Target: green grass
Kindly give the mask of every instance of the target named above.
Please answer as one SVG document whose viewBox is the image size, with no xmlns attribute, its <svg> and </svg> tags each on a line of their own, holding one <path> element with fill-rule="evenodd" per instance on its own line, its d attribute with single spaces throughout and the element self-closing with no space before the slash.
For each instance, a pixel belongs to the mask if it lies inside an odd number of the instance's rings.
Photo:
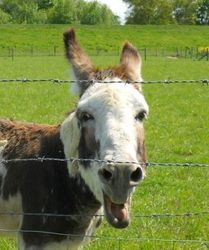
<svg viewBox="0 0 209 250">
<path fill-rule="evenodd" d="M 203 240 L 209 241 L 209 215 L 187 217 L 163 218 L 135 218 L 134 215 L 138 215 L 162 213 L 178 213 L 207 211 L 209 207 L 208 193 L 209 187 L 209 168 L 202 168 L 153 167 L 148 169 L 147 177 L 134 194 L 132 210 L 133 216 L 131 226 L 124 230 L 117 230 L 110 227 L 105 220 L 97 232 L 97 236 L 119 237 L 124 238 L 133 237 L 162 239 Z M 209 163 L 208 151 L 209 145 L 208 129 L 209 125 L 209 111 L 208 107 L 209 93 L 209 86 L 194 84 L 158 85 L 144 85 L 143 90 L 150 107 L 149 119 L 145 122 L 147 151 L 149 160 L 156 162 L 192 162 Z M 67 111 L 75 106 L 76 98 L 71 95 L 67 83 L 62 85 L 26 83 L 18 84 L 10 83 L 6 84 L 0 83 L 0 117 L 9 117 L 20 120 L 54 124 L 62 121 Z M 36 57 L 30 58 L 18 57 L 13 61 L 9 58 L 0 58 L 0 78 L 52 78 L 69 79 L 68 65 L 64 58 L 58 57 Z M 158 57 L 149 57 L 147 61 L 143 61 L 143 76 L 145 80 L 168 79 L 200 79 L 209 78 L 208 70 L 209 62 L 203 61 L 195 61 L 182 59 L 174 60 Z M 188 250 L 207 249 L 209 246 L 203 244 L 179 243 L 145 240 L 138 241 L 102 239 L 92 241 L 85 249 L 126 249 L 184 249 Z M 97 66 L 104 66 L 108 64 L 114 64 L 120 60 L 116 57 L 92 57 Z M 15 249 L 16 241 L 4 238 L 0 242 L 0 250 Z M 130 40 L 134 37 L 135 29 L 142 29 L 142 27 L 132 27 L 133 31 Z M 88 30 L 88 26 L 80 29 Z M 121 39 L 115 38 L 119 43 Z"/>
<path fill-rule="evenodd" d="M 129 25 L 127 26 L 74 26 L 77 31 L 81 45 L 86 49 L 89 50 L 101 49 L 107 51 L 119 51 L 121 47 L 121 42 L 128 39 L 132 42 L 139 48 L 159 48 L 166 47 L 164 48 L 199 47 L 209 47 L 209 26 L 196 26 L 188 25 L 190 26 L 178 25 L 143 25 L 133 26 Z M 57 48 L 57 52 L 62 52 L 63 45 L 62 42 L 62 34 L 70 25 L 0 25 L 0 52 L 7 54 L 8 52 L 7 48 L 11 47 L 15 49 L 15 51 L 28 51 L 29 54 L 32 46 L 35 53 L 47 52 L 52 54 L 55 45 Z"/>
</svg>

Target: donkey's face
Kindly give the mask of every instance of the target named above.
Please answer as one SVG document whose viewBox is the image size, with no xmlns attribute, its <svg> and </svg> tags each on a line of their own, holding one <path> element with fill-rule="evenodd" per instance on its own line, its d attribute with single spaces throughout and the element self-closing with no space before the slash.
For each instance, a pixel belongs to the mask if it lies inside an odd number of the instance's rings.
<svg viewBox="0 0 209 250">
<path fill-rule="evenodd" d="M 136 86 L 132 84 L 126 84 L 124 80 L 141 80 L 140 73 L 140 58 L 135 48 L 126 42 L 122 52 L 120 65 L 116 68 L 100 71 L 96 70 L 92 65 L 89 59 L 80 48 L 75 39 L 75 34 L 72 29 L 64 34 L 67 56 L 72 64 L 76 78 L 79 80 L 89 80 L 93 79 L 94 83 L 86 81 L 78 83 L 77 88 L 80 92 L 81 97 L 78 103 L 77 108 L 63 123 L 61 129 L 61 137 L 64 144 L 66 157 L 78 157 L 82 159 L 92 159 L 92 161 L 81 161 L 77 164 L 73 163 L 69 163 L 69 170 L 71 175 L 79 171 L 81 175 L 96 197 L 104 206 L 105 214 L 108 221 L 111 225 L 118 228 L 122 228 L 127 226 L 129 222 L 129 208 L 131 195 L 134 189 L 144 177 L 144 164 L 146 160 L 144 144 L 143 118 L 148 114 L 148 106 L 142 94 Z M 109 80 L 120 81 L 120 83 L 98 83 L 97 80 Z"/>
</svg>

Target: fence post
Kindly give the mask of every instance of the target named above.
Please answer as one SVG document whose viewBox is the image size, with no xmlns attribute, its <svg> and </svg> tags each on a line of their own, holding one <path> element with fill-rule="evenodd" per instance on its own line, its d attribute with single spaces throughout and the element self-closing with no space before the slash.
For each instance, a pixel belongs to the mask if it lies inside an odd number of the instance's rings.
<svg viewBox="0 0 209 250">
<path fill-rule="evenodd" d="M 207 55 L 207 61 L 209 61 L 209 48 L 206 49 Z"/>
<path fill-rule="evenodd" d="M 192 46 L 190 49 L 190 58 L 192 59 L 193 58 L 193 54 L 194 48 Z"/>
<path fill-rule="evenodd" d="M 56 56 L 57 52 L 57 46 L 54 46 L 54 56 Z"/>
<path fill-rule="evenodd" d="M 31 51 L 31 56 L 33 56 L 33 46 L 31 46 L 30 53 Z"/>
<path fill-rule="evenodd" d="M 8 47 L 8 57 L 12 56 L 11 55 L 11 49 L 12 48 Z"/>
<path fill-rule="evenodd" d="M 180 56 L 179 55 L 178 47 L 176 47 L 176 57 Z"/>
<path fill-rule="evenodd" d="M 187 47 L 185 47 L 185 55 L 184 56 L 186 60 L 187 57 Z"/>
<path fill-rule="evenodd" d="M 121 238 L 118 238 L 118 250 L 121 250 Z"/>
<path fill-rule="evenodd" d="M 164 47 L 162 49 L 162 57 L 164 57 L 165 56 Z"/>
<path fill-rule="evenodd" d="M 12 62 L 14 59 L 14 48 L 11 48 L 11 52 Z"/>
<path fill-rule="evenodd" d="M 196 59 L 198 59 L 199 51 L 198 47 L 196 47 L 196 56 L 195 54 Z"/>
<path fill-rule="evenodd" d="M 144 58 L 146 62 L 147 56 L 147 50 L 148 49 L 144 48 Z"/>
</svg>

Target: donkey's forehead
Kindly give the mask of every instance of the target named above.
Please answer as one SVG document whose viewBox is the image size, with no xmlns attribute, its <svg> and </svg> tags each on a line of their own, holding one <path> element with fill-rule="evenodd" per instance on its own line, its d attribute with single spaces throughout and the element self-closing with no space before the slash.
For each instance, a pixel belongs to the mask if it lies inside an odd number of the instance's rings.
<svg viewBox="0 0 209 250">
<path fill-rule="evenodd" d="M 83 95 L 80 100 L 78 104 L 78 109 L 89 111 L 99 110 L 100 107 L 107 107 L 111 108 L 116 107 L 114 108 L 123 107 L 130 107 L 134 109 L 134 110 L 138 110 L 142 109 L 146 111 L 148 114 L 148 106 L 146 101 L 144 97 L 141 92 L 139 92 L 132 84 L 120 83 L 122 82 L 118 83 L 114 83 L 110 84 L 104 83 L 105 84 L 99 83 L 97 85 L 97 83 L 88 88 Z"/>
</svg>

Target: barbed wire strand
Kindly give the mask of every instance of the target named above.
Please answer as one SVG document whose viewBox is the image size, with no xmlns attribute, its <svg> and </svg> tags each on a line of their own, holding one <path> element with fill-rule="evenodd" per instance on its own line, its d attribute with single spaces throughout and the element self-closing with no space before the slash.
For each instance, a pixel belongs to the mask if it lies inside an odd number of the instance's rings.
<svg viewBox="0 0 209 250">
<path fill-rule="evenodd" d="M 103 217 L 106 215 L 102 214 L 66 214 L 48 213 L 40 213 L 26 212 L 22 212 L 4 211 L 6 212 L 1 211 L 0 214 L 0 216 L 35 216 L 39 217 L 40 216 L 51 217 L 55 218 L 56 217 L 81 217 L 79 216 L 86 217 Z M 131 213 L 131 217 L 134 218 L 164 218 L 162 217 L 166 218 L 171 217 L 169 218 L 180 217 L 188 217 L 205 216 L 209 215 L 209 211 L 200 211 L 198 212 L 194 212 L 176 213 L 178 214 L 172 213 L 165 213 L 147 214 L 135 214 Z"/>
<path fill-rule="evenodd" d="M 0 159 L 0 163 L 6 164 L 12 162 L 26 162 L 35 161 L 42 162 L 49 161 L 68 162 L 93 162 L 109 164 L 128 164 L 145 165 L 149 167 L 157 167 L 155 166 L 164 167 L 173 167 L 171 166 L 180 167 L 194 167 L 209 168 L 209 164 L 205 163 L 192 163 L 184 162 L 186 163 L 170 162 L 149 162 L 143 163 L 145 162 L 124 161 L 114 161 L 110 160 L 106 161 L 107 160 L 93 159 L 89 159 L 75 158 L 73 157 L 68 159 L 52 158 L 42 157 L 39 157 L 35 158 L 26 158 L 20 159 L 22 158 L 10 159 Z"/>
<path fill-rule="evenodd" d="M 29 233 L 34 233 L 55 235 L 71 237 L 82 237 L 94 239 L 105 240 L 110 240 L 119 241 L 119 247 L 122 240 L 123 241 L 157 241 L 171 243 L 176 243 L 209 244 L 209 241 L 203 240 L 195 240 L 173 239 L 147 238 L 149 237 L 118 237 L 102 236 L 80 235 L 76 235 L 64 233 L 47 231 L 31 230 L 19 230 L 1 229 L 0 227 L 0 232 Z M 1 83 L 41 83 L 48 83 L 50 82 L 55 84 L 70 83 L 81 83 L 90 82 L 94 83 L 96 81 L 82 80 L 72 80 L 50 79 L 32 79 L 25 78 L 21 79 L 0 79 Z M 64 162 L 69 161 L 91 161 L 110 164 L 111 163 L 126 163 L 128 162 L 112 161 L 107 161 L 92 159 L 80 159 L 76 158 L 64 159 L 50 158 L 40 157 L 42 158 L 18 159 L 1 160 L 0 163 L 16 162 L 37 161 L 60 161 Z M 180 80 L 171 80 L 168 79 L 164 80 L 137 81 L 125 81 L 126 84 L 132 83 L 139 84 L 176 84 L 181 83 L 185 84 L 192 83 L 196 83 L 209 85 L 209 79 L 202 79 Z M 190 212 L 174 214 L 175 213 L 169 213 L 141 215 L 132 215 L 132 217 L 137 218 L 151 218 L 174 217 L 184 217 L 199 216 L 208 215 L 209 211 L 201 211 L 199 212 Z M 28 213 L 6 212 L 0 212 L 0 216 L 4 216 L 8 215 L 13 216 L 34 216 L 59 217 L 63 217 L 82 216 L 80 215 L 59 214 L 47 213 Z M 209 164 L 201 163 L 175 163 L 147 162 L 146 165 L 150 167 L 160 166 L 164 166 L 189 167 L 209 167 Z M 124 83 L 124 81 L 104 81 L 96 80 L 97 83 Z M 97 216 L 104 217 L 104 215 L 85 215 L 88 216 Z M 140 164 L 146 164 L 144 163 L 129 162 L 127 163 Z"/>
<path fill-rule="evenodd" d="M 49 82 L 57 84 L 68 83 L 85 83 L 90 82 L 93 84 L 94 82 L 101 83 L 123 83 L 125 82 L 124 81 L 106 80 L 69 80 L 55 79 L 49 78 L 51 79 L 35 79 L 23 78 L 21 79 L 0 79 L 0 82 L 3 83 L 38 83 L 42 82 L 45 83 L 49 83 Z M 209 85 L 209 79 L 200 79 L 178 80 L 164 79 L 166 80 L 158 80 L 138 81 L 133 81 L 129 80 L 125 81 L 126 85 L 127 84 L 133 83 L 136 84 L 183 84 L 196 83 Z"/>
<path fill-rule="evenodd" d="M 117 240 L 124 241 L 155 241 L 171 243 L 177 243 L 203 244 L 209 244 L 209 241 L 205 240 L 201 240 L 197 239 L 198 240 L 179 239 L 167 239 L 159 238 L 139 237 L 117 237 L 105 236 L 101 236 L 74 234 L 64 233 L 51 231 L 33 230 L 22 229 L 18 230 L 12 229 L 4 229 L 0 228 L 1 233 L 2 232 L 19 233 L 29 233 L 42 234 L 53 235 L 70 237 L 75 238 L 88 238 L 100 240 L 119 241 Z"/>
</svg>

